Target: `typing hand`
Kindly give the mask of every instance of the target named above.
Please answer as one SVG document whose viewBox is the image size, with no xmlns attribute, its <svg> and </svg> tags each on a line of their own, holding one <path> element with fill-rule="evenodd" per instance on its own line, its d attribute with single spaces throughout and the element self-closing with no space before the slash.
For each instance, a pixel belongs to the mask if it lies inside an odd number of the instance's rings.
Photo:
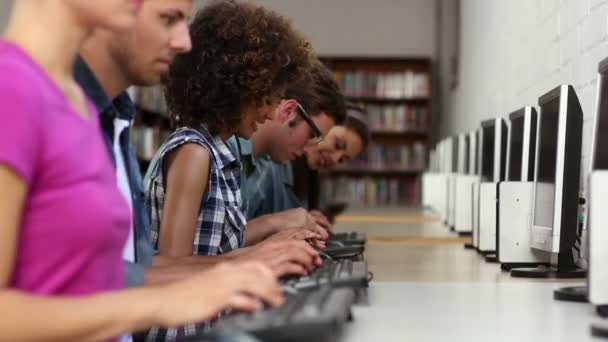
<svg viewBox="0 0 608 342">
<path fill-rule="evenodd" d="M 157 297 L 159 309 L 157 313 L 158 325 L 164 327 L 172 327 L 209 320 L 224 310 L 229 308 L 241 311 L 253 311 L 261 309 L 264 304 L 274 307 L 281 305 L 284 301 L 281 290 L 274 273 L 269 267 L 259 262 L 248 262 L 244 263 L 226 263 L 220 264 L 206 271 L 198 273 L 188 278 L 154 290 L 159 292 Z"/>
<path fill-rule="evenodd" d="M 275 214 L 276 218 L 280 219 L 280 224 L 285 230 L 296 229 L 308 230 L 319 234 L 321 240 L 328 240 L 331 230 L 323 226 L 328 224 L 327 219 L 323 220 L 323 218 L 316 213 L 314 215 L 309 213 L 308 211 L 302 208 L 297 208 L 288 210 Z"/>
<path fill-rule="evenodd" d="M 288 240 L 280 241 L 268 240 L 249 248 L 246 253 L 241 253 L 238 257 L 244 260 L 255 260 L 263 262 L 271 268 L 277 277 L 288 275 L 304 275 L 313 270 L 315 266 L 319 266 L 323 264 L 318 253 L 305 240 Z"/>
<path fill-rule="evenodd" d="M 325 215 L 321 211 L 317 210 L 311 210 L 309 213 L 315 221 L 317 225 L 321 227 L 326 230 L 329 235 L 334 235 L 333 226 Z"/>
</svg>

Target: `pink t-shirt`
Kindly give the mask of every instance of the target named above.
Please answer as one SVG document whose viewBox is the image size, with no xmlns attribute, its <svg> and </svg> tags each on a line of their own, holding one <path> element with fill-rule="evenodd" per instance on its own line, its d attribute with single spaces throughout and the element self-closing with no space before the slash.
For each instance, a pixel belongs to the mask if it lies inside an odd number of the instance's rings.
<svg viewBox="0 0 608 342">
<path fill-rule="evenodd" d="M 63 94 L 42 69 L 16 45 L 0 41 L 0 164 L 14 170 L 27 184 L 28 192 L 19 229 L 18 243 L 10 287 L 41 295 L 82 295 L 124 288 L 122 253 L 130 223 L 130 214 L 127 204 L 118 189 L 114 170 L 101 134 L 98 113 L 89 102 L 90 118 L 84 118 L 74 111 Z"/>
</svg>

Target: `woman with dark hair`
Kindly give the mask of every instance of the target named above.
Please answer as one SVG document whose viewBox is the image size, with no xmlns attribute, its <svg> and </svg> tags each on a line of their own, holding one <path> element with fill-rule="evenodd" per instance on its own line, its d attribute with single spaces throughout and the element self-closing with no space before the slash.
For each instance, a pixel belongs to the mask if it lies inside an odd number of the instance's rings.
<svg viewBox="0 0 608 342">
<path fill-rule="evenodd" d="M 354 158 L 366 150 L 369 144 L 370 138 L 367 116 L 364 109 L 351 103 L 347 103 L 347 116 L 342 125 L 334 126 L 321 143 L 308 146 L 305 151 L 305 156 L 295 161 L 293 165 L 296 194 L 310 210 L 320 209 L 320 183 L 318 171 L 322 169 L 329 169 Z M 330 220 L 333 216 L 330 212 L 325 212 Z"/>
<path fill-rule="evenodd" d="M 256 5 L 235 1 L 220 1 L 209 4 L 197 14 L 190 27 L 193 46 L 191 51 L 176 58 L 164 82 L 167 103 L 173 119 L 179 128 L 171 134 L 156 154 L 145 178 L 146 202 L 152 214 L 152 238 L 162 257 L 176 258 L 197 255 L 207 256 L 222 255 L 242 247 L 244 242 L 245 218 L 239 207 L 241 201 L 240 184 L 240 165 L 225 142 L 233 135 L 249 139 L 259 124 L 270 118 L 288 85 L 300 79 L 309 66 L 312 52 L 309 43 L 293 30 L 289 22 L 275 13 Z"/>
</svg>

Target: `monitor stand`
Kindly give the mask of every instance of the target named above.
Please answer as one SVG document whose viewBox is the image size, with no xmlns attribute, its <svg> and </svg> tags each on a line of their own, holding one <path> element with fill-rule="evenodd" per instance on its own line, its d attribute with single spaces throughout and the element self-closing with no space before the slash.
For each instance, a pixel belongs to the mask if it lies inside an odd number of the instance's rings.
<svg viewBox="0 0 608 342">
<path fill-rule="evenodd" d="M 578 302 L 584 302 L 582 303 L 588 302 L 588 294 L 589 294 L 587 286 L 574 286 L 572 287 L 565 287 L 554 290 L 553 297 L 554 299 L 559 301 Z"/>
<path fill-rule="evenodd" d="M 498 258 L 496 254 L 494 253 L 490 254 L 485 255 L 485 261 L 489 263 L 498 263 Z"/>
<path fill-rule="evenodd" d="M 604 338 L 608 338 L 608 322 L 598 322 L 591 325 L 591 332 L 592 336 L 597 337 Z"/>
</svg>

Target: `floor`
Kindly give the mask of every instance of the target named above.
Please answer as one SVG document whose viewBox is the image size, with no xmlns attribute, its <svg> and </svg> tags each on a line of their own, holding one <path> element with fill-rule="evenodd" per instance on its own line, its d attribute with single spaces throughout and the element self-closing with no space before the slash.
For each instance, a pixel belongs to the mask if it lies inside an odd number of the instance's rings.
<svg viewBox="0 0 608 342">
<path fill-rule="evenodd" d="M 553 289 L 563 286 L 584 285 L 582 280 L 567 281 L 516 279 L 501 271 L 498 265 L 487 263 L 473 251 L 462 247 L 468 240 L 449 231 L 431 212 L 420 209 L 385 208 L 371 210 L 367 209 L 351 210 L 339 218 L 335 230 L 364 232 L 369 236 L 365 256 L 374 278 L 369 290 L 369 304 L 354 308 L 355 320 L 345 332 L 344 341 L 441 341 L 480 341 L 490 339 L 494 341 L 582 341 L 593 340 L 588 332 L 590 324 L 598 321 L 592 306 L 587 304 L 555 302 L 552 298 Z"/>
</svg>

